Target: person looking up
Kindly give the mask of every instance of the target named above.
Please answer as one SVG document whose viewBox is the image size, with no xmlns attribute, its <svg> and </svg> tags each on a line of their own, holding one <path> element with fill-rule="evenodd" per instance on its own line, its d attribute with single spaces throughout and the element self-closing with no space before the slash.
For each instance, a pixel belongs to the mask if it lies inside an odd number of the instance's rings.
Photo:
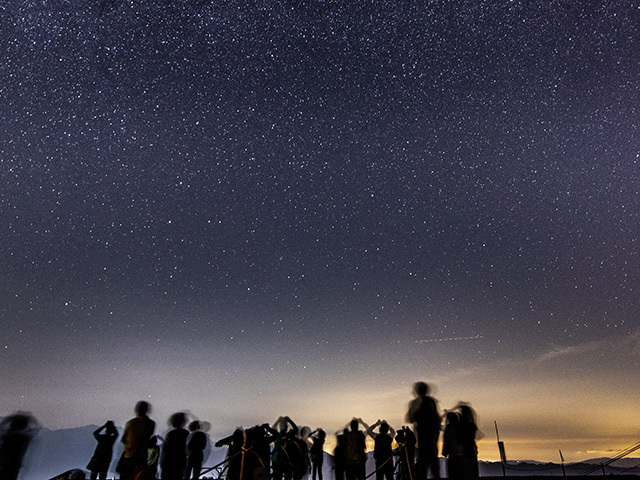
<svg viewBox="0 0 640 480">
<path fill-rule="evenodd" d="M 367 434 L 374 439 L 374 457 L 376 469 L 376 480 L 393 480 L 394 473 L 393 450 L 392 445 L 395 434 L 395 430 L 384 420 L 379 420 L 367 429 Z M 379 433 L 374 433 L 375 427 L 379 427 Z"/>
</svg>

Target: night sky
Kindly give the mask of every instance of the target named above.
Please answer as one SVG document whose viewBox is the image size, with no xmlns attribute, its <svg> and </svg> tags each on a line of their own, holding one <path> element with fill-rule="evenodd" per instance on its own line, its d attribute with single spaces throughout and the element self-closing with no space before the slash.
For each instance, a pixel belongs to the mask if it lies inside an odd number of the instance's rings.
<svg viewBox="0 0 640 480">
<path fill-rule="evenodd" d="M 633 1 L 515 0 L 333 1 L 7 0 L 0 7 L 0 415 L 28 409 L 49 429 L 114 422 L 124 424 L 138 399 L 150 400 L 160 431 L 173 411 L 187 409 L 212 424 L 212 438 L 287 414 L 300 425 L 321 426 L 332 434 L 355 416 L 401 426 L 415 380 L 431 382 L 441 410 L 467 400 L 476 410 L 486 439 L 480 443 L 480 458 L 497 459 L 492 421 L 496 420 L 509 457 L 556 461 L 559 447 L 568 461 L 596 457 L 639 441 L 640 288 L 640 8 Z"/>
</svg>

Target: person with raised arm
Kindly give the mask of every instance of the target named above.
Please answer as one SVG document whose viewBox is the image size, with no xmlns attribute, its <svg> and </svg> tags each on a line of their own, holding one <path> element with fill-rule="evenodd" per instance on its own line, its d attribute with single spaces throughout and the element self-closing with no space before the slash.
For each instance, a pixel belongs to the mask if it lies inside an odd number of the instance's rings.
<svg viewBox="0 0 640 480">
<path fill-rule="evenodd" d="M 109 420 L 92 433 L 97 443 L 95 450 L 86 468 L 91 472 L 90 477 L 91 480 L 106 480 L 113 453 L 113 446 L 119 434 L 115 426 L 113 421 Z"/>
<path fill-rule="evenodd" d="M 310 453 L 312 466 L 312 480 L 323 480 L 323 475 L 322 470 L 324 459 L 324 451 L 323 449 L 326 437 L 325 431 L 320 428 L 318 428 L 312 432 L 309 437 L 312 441 L 312 445 L 310 449 Z"/>
<path fill-rule="evenodd" d="M 361 424 L 366 431 L 370 427 L 360 418 L 353 418 L 345 431 L 345 468 L 346 480 L 364 480 L 366 476 L 366 439 L 365 434 L 358 428 Z"/>
<path fill-rule="evenodd" d="M 219 448 L 227 444 L 228 447 L 226 459 L 227 463 L 227 480 L 241 480 L 242 460 L 242 450 L 243 448 L 245 435 L 242 427 L 239 427 L 234 430 L 233 434 L 220 440 L 215 443 L 215 447 Z"/>
<path fill-rule="evenodd" d="M 274 442 L 273 454 L 272 455 L 273 480 L 292 480 L 294 473 L 294 465 L 290 458 L 291 449 L 296 443 L 296 436 L 299 430 L 297 425 L 287 416 L 280 416 L 271 427 L 279 432 Z"/>
<path fill-rule="evenodd" d="M 367 434 L 374 439 L 374 457 L 376 469 L 376 480 L 393 480 L 394 473 L 393 450 L 392 445 L 395 434 L 395 430 L 384 420 L 379 420 L 367 429 Z M 373 432 L 379 426 L 378 433 Z"/>
</svg>

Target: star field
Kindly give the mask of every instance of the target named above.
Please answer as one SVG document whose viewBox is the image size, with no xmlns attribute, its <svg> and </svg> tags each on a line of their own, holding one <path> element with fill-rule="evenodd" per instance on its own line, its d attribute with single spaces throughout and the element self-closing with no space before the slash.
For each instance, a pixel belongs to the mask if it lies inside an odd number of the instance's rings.
<svg viewBox="0 0 640 480">
<path fill-rule="evenodd" d="M 638 425 L 628 415 L 639 388 L 631 379 L 638 366 L 640 195 L 638 9 L 628 2 L 444 1 L 363 2 L 309 1 L 251 2 L 103 0 L 99 1 L 6 1 L 0 7 L 0 306 L 2 398 L 4 408 L 32 410 L 44 424 L 58 427 L 103 422 L 102 414 L 123 422 L 137 399 L 150 397 L 160 416 L 188 407 L 208 418 L 224 437 L 235 425 L 271 421 L 281 415 L 330 429 L 356 416 L 402 420 L 413 380 L 435 381 L 442 409 L 468 399 L 489 426 L 496 417 L 535 456 L 555 455 L 559 444 L 542 447 L 562 414 L 584 418 L 553 438 L 594 438 L 583 450 L 624 447 L 636 441 Z M 612 401 L 606 425 L 583 425 L 595 404 Z"/>
</svg>

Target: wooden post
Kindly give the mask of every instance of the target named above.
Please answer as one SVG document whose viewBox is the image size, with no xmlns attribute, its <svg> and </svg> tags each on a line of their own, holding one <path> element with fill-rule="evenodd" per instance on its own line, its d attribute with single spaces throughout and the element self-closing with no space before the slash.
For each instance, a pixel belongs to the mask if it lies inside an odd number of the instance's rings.
<svg viewBox="0 0 640 480">
<path fill-rule="evenodd" d="M 506 462 L 507 462 L 504 444 L 499 438 L 498 427 L 497 428 L 497 423 L 494 419 L 494 424 L 496 433 L 497 441 L 500 454 L 501 464 L 504 478 L 505 476 L 506 478 Z"/>
</svg>

